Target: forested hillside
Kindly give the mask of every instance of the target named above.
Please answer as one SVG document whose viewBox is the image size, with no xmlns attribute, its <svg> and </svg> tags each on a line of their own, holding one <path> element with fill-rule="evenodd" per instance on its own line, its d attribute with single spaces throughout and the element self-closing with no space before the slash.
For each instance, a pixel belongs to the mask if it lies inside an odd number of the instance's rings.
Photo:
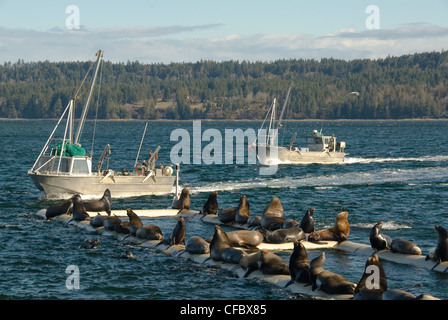
<svg viewBox="0 0 448 320">
<path fill-rule="evenodd" d="M 262 119 L 273 99 L 277 98 L 281 104 L 288 87 L 292 84 L 289 119 L 373 119 L 430 118 L 448 117 L 448 53 L 444 51 L 401 56 L 375 60 L 366 59 L 349 61 L 334 59 L 310 60 L 294 59 L 269 62 L 228 61 L 223 62 L 201 61 L 195 63 L 143 64 L 138 62 L 116 63 L 105 61 L 101 74 L 101 88 L 97 105 L 97 93 L 89 111 L 90 119 L 96 115 L 102 119 Z M 36 62 L 26 63 L 21 60 L 0 65 L 0 118 L 58 118 L 69 100 L 74 94 L 91 62 Z"/>
</svg>

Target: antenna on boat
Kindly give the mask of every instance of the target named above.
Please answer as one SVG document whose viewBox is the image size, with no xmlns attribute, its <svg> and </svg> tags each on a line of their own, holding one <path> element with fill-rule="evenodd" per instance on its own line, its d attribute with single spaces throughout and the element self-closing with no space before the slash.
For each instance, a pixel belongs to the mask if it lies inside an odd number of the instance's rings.
<svg viewBox="0 0 448 320">
<path fill-rule="evenodd" d="M 134 168 L 137 166 L 138 160 L 142 145 L 146 132 L 148 124 L 149 123 L 146 123 L 143 135 L 142 134 L 142 138 L 140 144 L 140 145 L 137 156 L 135 161 Z"/>
</svg>

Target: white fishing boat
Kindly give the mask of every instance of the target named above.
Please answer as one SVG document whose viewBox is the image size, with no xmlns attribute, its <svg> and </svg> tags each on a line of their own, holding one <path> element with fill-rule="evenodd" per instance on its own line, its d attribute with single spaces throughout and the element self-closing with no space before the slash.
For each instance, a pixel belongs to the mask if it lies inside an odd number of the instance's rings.
<svg viewBox="0 0 448 320">
<path fill-rule="evenodd" d="M 290 87 L 287 94 L 280 116 L 276 122 L 276 98 L 273 103 L 267 114 L 259 132 L 265 134 L 264 136 L 259 134 L 257 138 L 257 142 L 252 145 L 252 149 L 257 151 L 257 157 L 261 164 L 266 165 L 291 164 L 310 164 L 314 163 L 321 164 L 341 163 L 344 162 L 346 154 L 344 151 L 346 145 L 345 142 L 337 142 L 335 135 L 329 136 L 323 135 L 321 131 L 314 130 L 310 135 L 306 137 L 306 147 L 293 147 L 297 134 L 296 132 L 290 141 L 288 147 L 278 146 L 278 131 L 283 127 L 282 123 L 291 89 Z M 270 122 L 266 129 L 263 129 L 266 121 L 270 114 Z"/>
<path fill-rule="evenodd" d="M 107 144 L 95 167 L 92 162 L 92 153 L 89 157 L 79 141 L 86 118 L 88 108 L 102 60 L 103 51 L 99 50 L 96 55 L 96 59 L 91 66 L 74 97 L 68 104 L 38 157 L 28 173 L 37 188 L 45 193 L 46 198 L 63 198 L 75 194 L 81 194 L 85 196 L 102 196 L 106 189 L 110 190 L 112 197 L 129 197 L 147 195 L 158 195 L 174 193 L 177 198 L 179 175 L 179 165 L 175 166 L 176 174 L 174 175 L 173 165 L 156 167 L 156 162 L 160 146 L 157 147 L 148 160 L 138 164 L 140 150 L 146 130 L 145 128 L 133 169 L 128 171 L 124 169 L 117 171 L 107 168 L 102 171 L 102 166 L 111 152 L 110 144 Z M 78 122 L 76 133 L 74 135 L 75 119 L 75 102 L 80 96 L 87 77 L 92 70 L 92 79 L 86 100 L 81 117 Z M 66 122 L 63 138 L 56 139 L 55 134 L 59 126 L 65 118 Z"/>
</svg>

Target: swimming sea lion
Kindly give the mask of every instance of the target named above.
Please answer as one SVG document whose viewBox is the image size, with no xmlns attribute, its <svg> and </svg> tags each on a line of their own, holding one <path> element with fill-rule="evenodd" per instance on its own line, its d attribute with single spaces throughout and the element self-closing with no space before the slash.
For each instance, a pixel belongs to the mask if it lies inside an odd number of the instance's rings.
<svg viewBox="0 0 448 320">
<path fill-rule="evenodd" d="M 50 219 L 63 214 L 68 214 L 70 210 L 73 206 L 73 202 L 74 196 L 73 196 L 69 199 L 64 201 L 64 202 L 56 204 L 47 208 L 45 215 L 46 219 Z"/>
<path fill-rule="evenodd" d="M 335 224 L 331 228 L 315 231 L 309 235 L 308 240 L 314 242 L 318 242 L 323 240 L 327 240 L 341 242 L 347 240 L 350 232 L 350 228 L 348 220 L 347 221 L 348 212 L 340 212 L 336 217 Z"/>
<path fill-rule="evenodd" d="M 210 244 L 210 256 L 213 260 L 217 261 L 221 261 L 222 259 L 222 251 L 227 248 L 231 248 L 230 241 L 227 235 L 220 227 L 216 226 L 215 225 L 215 230 L 214 235 Z"/>
<path fill-rule="evenodd" d="M 261 232 L 257 230 L 234 230 L 236 231 L 232 231 L 226 232 L 228 238 L 231 246 L 234 247 L 255 247 L 262 243 L 264 239 L 264 238 Z"/>
<path fill-rule="evenodd" d="M 299 225 L 300 228 L 306 233 L 311 233 L 315 231 L 315 225 L 314 214 L 315 208 L 309 208 L 302 219 Z"/>
<path fill-rule="evenodd" d="M 180 198 L 176 201 L 174 201 L 172 205 L 172 209 L 189 210 L 190 210 L 190 202 L 191 202 L 188 188 L 183 188 L 181 192 L 181 194 Z"/>
<path fill-rule="evenodd" d="M 309 266 L 310 261 L 305 247 L 301 241 L 294 241 L 294 248 L 289 261 L 289 268 L 291 279 L 284 287 L 287 287 L 295 282 L 310 283 L 310 279 Z"/>
<path fill-rule="evenodd" d="M 186 230 L 185 221 L 183 217 L 180 217 L 177 222 L 172 232 L 171 237 L 170 245 L 175 245 L 183 243 L 184 243 L 185 246 L 185 240 Z"/>
<path fill-rule="evenodd" d="M 208 198 L 206 202 L 200 211 L 200 213 L 204 215 L 211 214 L 217 214 L 218 210 L 217 193 L 216 191 L 210 193 Z"/>
<path fill-rule="evenodd" d="M 442 227 L 438 225 L 435 225 L 435 229 L 438 233 L 438 242 L 435 250 L 433 254 L 428 254 L 425 259 L 425 260 L 429 260 L 430 259 L 435 261 L 438 263 L 448 260 L 448 234 L 446 230 Z"/>
<path fill-rule="evenodd" d="M 136 237 L 140 239 L 155 240 L 162 240 L 163 238 L 163 234 L 161 230 L 158 226 L 150 224 L 146 225 L 144 225 L 138 229 L 137 229 L 136 233 Z"/>
<path fill-rule="evenodd" d="M 73 212 L 73 220 L 78 221 L 89 220 L 90 218 L 89 214 L 87 213 L 85 209 L 80 195 L 78 194 L 74 196 L 73 201 L 72 214 Z"/>
<path fill-rule="evenodd" d="M 108 218 L 110 216 L 105 215 L 101 215 L 99 212 L 95 217 L 91 218 L 90 223 L 91 226 L 95 228 L 103 227 L 103 224 L 104 220 Z"/>
<path fill-rule="evenodd" d="M 186 251 L 191 254 L 206 254 L 210 253 L 209 243 L 207 242 L 202 238 L 198 236 L 191 236 L 186 242 Z"/>
<path fill-rule="evenodd" d="M 228 263 L 239 264 L 240 260 L 248 253 L 240 249 L 231 247 L 223 250 L 221 254 L 222 261 Z"/>
<path fill-rule="evenodd" d="M 217 213 L 219 221 L 220 221 L 223 223 L 228 223 L 233 222 L 235 221 L 236 211 L 238 209 L 234 208 L 227 208 L 223 209 L 219 209 Z"/>
<path fill-rule="evenodd" d="M 407 254 L 414 255 L 421 255 L 421 249 L 412 242 L 410 241 L 399 238 L 397 238 L 392 241 L 390 248 L 391 251 L 395 253 Z"/>
<path fill-rule="evenodd" d="M 115 231 L 115 229 L 116 225 L 120 225 L 122 223 L 121 219 L 114 215 L 110 216 L 107 216 L 107 218 L 103 220 L 103 225 L 106 230 L 111 231 Z"/>
<path fill-rule="evenodd" d="M 384 223 L 385 222 L 381 221 L 380 222 L 374 225 L 371 230 L 369 235 L 369 239 L 371 244 L 371 247 L 376 250 L 375 251 L 379 250 L 390 249 L 391 243 L 392 242 L 390 237 L 384 234 L 383 234 L 381 229 Z"/>
<path fill-rule="evenodd" d="M 111 194 L 109 189 L 106 189 L 101 199 L 100 200 L 92 201 L 88 201 L 84 202 L 84 206 L 86 211 L 95 212 L 100 212 L 105 211 L 109 216 L 111 213 Z"/>
<path fill-rule="evenodd" d="M 271 231 L 264 229 L 260 230 L 264 237 L 264 241 L 268 243 L 282 243 L 293 242 L 302 240 L 306 239 L 306 235 L 304 231 L 300 228 L 291 227 L 293 228 L 279 229 Z"/>
<path fill-rule="evenodd" d="M 141 220 L 137 215 L 136 213 L 131 210 L 133 209 L 127 209 L 127 215 L 129 219 L 130 223 L 130 235 L 134 236 L 135 238 L 136 234 L 136 231 L 143 226 L 143 224 Z"/>
<path fill-rule="evenodd" d="M 246 274 L 245 272 L 244 277 L 245 278 L 250 275 L 253 271 L 258 270 L 258 262 L 260 259 L 262 252 L 260 249 L 259 251 L 258 251 L 254 253 L 249 253 L 241 258 L 239 264 L 242 269 L 246 270 Z"/>
<path fill-rule="evenodd" d="M 235 219 L 235 221 L 239 224 L 245 224 L 249 218 L 250 214 L 250 208 L 248 200 L 247 202 L 247 198 L 244 194 L 240 197 L 240 201 L 236 212 Z"/>
<path fill-rule="evenodd" d="M 277 274 L 290 275 L 289 269 L 289 265 L 279 256 L 271 251 L 265 250 L 261 250 L 261 254 L 258 261 L 258 268 L 265 274 Z"/>
<path fill-rule="evenodd" d="M 377 254 L 373 253 L 367 260 L 365 264 L 364 273 L 358 283 L 354 292 L 354 300 L 382 300 L 383 293 L 387 290 L 387 279 L 384 270 L 380 261 Z"/>
<path fill-rule="evenodd" d="M 86 240 L 84 241 L 88 243 L 84 246 L 84 249 L 92 249 L 97 247 L 99 243 L 99 239 L 91 240 L 86 239 Z"/>
<path fill-rule="evenodd" d="M 332 294 L 353 294 L 356 287 L 356 284 L 349 281 L 343 276 L 339 274 L 326 270 L 323 267 L 325 263 L 325 253 L 322 251 L 321 255 L 313 259 L 310 263 L 310 277 L 312 284 L 312 289 L 313 291 L 317 288 L 327 293 Z"/>
</svg>

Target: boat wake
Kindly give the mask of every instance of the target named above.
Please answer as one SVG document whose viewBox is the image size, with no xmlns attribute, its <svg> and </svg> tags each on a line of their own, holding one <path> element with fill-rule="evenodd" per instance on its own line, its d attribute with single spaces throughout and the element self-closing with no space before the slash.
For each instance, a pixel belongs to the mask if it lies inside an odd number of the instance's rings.
<svg viewBox="0 0 448 320">
<path fill-rule="evenodd" d="M 366 163 L 375 163 L 398 162 L 439 162 L 448 161 L 448 156 L 442 155 L 438 155 L 436 156 L 431 156 L 413 157 L 409 157 L 387 158 L 363 158 L 351 157 L 347 157 L 343 163 L 343 164 Z"/>
</svg>

